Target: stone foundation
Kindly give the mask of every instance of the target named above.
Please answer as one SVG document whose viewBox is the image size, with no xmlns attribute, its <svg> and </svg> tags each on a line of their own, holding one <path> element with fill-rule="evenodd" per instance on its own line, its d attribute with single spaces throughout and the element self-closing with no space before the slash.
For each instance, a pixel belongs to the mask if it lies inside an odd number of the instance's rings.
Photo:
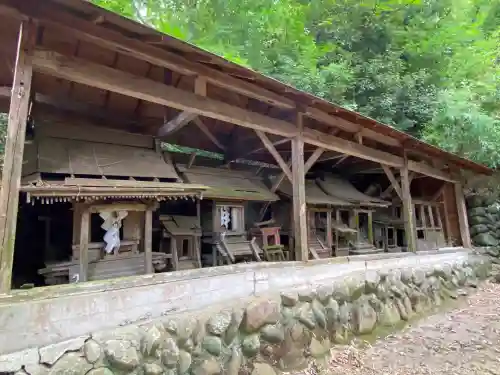
<svg viewBox="0 0 500 375">
<path fill-rule="evenodd" d="M 312 360 L 324 360 L 334 344 L 347 342 L 352 335 L 367 335 L 380 326 L 391 327 L 450 299 L 455 299 L 459 288 L 473 287 L 490 273 L 490 263 L 483 258 L 462 252 L 446 256 L 430 255 L 417 262 L 396 262 L 400 267 L 370 266 L 368 261 L 363 270 L 354 271 L 341 277 L 324 278 L 316 283 L 303 283 L 303 287 L 284 288 L 280 293 L 273 293 L 227 303 L 217 307 L 179 315 L 168 315 L 145 322 L 93 333 L 54 344 L 0 356 L 0 371 L 36 374 L 83 374 L 98 375 L 127 374 L 210 375 L 221 374 L 236 375 L 240 374 L 267 375 L 304 368 Z M 310 266 L 321 274 L 322 265 Z"/>
</svg>

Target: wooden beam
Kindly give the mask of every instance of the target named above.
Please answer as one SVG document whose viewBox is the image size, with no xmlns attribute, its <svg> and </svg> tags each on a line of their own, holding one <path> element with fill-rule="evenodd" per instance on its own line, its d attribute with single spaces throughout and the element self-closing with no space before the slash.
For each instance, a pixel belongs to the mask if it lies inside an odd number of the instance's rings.
<svg viewBox="0 0 500 375">
<path fill-rule="evenodd" d="M 283 172 L 292 183 L 293 183 L 292 174 L 289 167 L 288 166 L 283 159 L 264 132 L 258 131 L 260 130 L 255 130 L 256 133 L 261 140 L 264 145 L 274 158 L 278 164 L 281 168 Z M 302 162 L 303 164 L 303 159 Z"/>
<path fill-rule="evenodd" d="M 411 194 L 410 189 L 409 172 L 407 162 L 400 171 L 401 179 L 401 187 L 403 211 L 405 234 L 407 242 L 408 251 L 415 252 L 417 251 L 416 239 L 416 228 L 414 220 L 415 218 L 413 210 L 413 206 Z"/>
<path fill-rule="evenodd" d="M 457 207 L 460 230 L 461 238 L 462 242 L 462 246 L 466 248 L 472 248 L 472 245 L 470 235 L 467 213 L 464 194 L 462 185 L 459 181 L 454 184 L 455 191 L 456 203 Z"/>
<path fill-rule="evenodd" d="M 242 126 L 254 129 L 288 137 L 294 136 L 298 132 L 292 124 L 237 107 L 170 86 L 145 78 L 97 64 L 78 58 L 62 55 L 56 52 L 41 49 L 37 49 L 34 54 L 33 65 L 36 71 L 83 84 L 165 106 L 171 107 Z"/>
<path fill-rule="evenodd" d="M 399 197 L 399 198 L 403 200 L 403 195 L 401 187 L 397 181 L 393 173 L 388 166 L 382 165 L 382 167 L 391 184 L 393 188 L 396 192 Z"/>
<path fill-rule="evenodd" d="M 390 192 L 394 189 L 394 185 L 391 183 L 380 195 L 381 197 L 388 196 Z M 411 185 L 411 183 L 417 174 L 413 172 L 409 172 L 409 182 Z M 395 179 L 398 183 L 398 185 L 401 181 L 401 176 L 399 176 Z"/>
<path fill-rule="evenodd" d="M 308 171 L 309 171 L 316 162 L 318 159 L 322 154 L 325 151 L 324 148 L 318 147 L 308 159 L 304 166 L 304 171 L 306 175 Z"/>
<path fill-rule="evenodd" d="M 90 225 L 90 211 L 88 207 L 82 207 L 81 216 L 80 236 L 79 241 L 79 278 L 78 282 L 84 282 L 88 281 L 88 265 L 89 261 L 88 256 L 88 248 L 90 236 L 89 237 Z"/>
<path fill-rule="evenodd" d="M 293 224 L 295 251 L 295 260 L 302 261 L 307 261 L 309 257 L 307 225 L 306 209 L 305 188 L 304 143 L 300 133 L 292 141 L 292 171 L 293 207 Z M 303 118 L 300 112 L 297 116 L 297 127 L 300 132 L 303 128 Z"/>
<path fill-rule="evenodd" d="M 0 294 L 7 293 L 11 287 L 11 283 L 18 208 L 19 195 L 27 121 L 29 113 L 32 78 L 32 56 L 36 38 L 36 24 L 29 22 L 22 22 L 19 30 L 17 51 L 10 103 L 7 132 L 7 136 L 5 140 L 4 158 L 0 196 Z"/>
<path fill-rule="evenodd" d="M 322 111 L 311 107 L 306 108 L 306 115 L 314 119 L 330 126 L 335 127 L 347 132 L 354 133 L 358 133 L 360 138 L 368 138 L 385 145 L 393 147 L 402 147 L 401 143 L 396 139 L 376 132 L 370 129 L 365 128 L 360 125 L 346 120 L 334 115 Z"/>
<path fill-rule="evenodd" d="M 145 270 L 145 274 L 150 274 L 154 273 L 153 263 L 152 248 L 152 237 L 153 221 L 152 217 L 153 209 L 149 208 L 145 211 L 144 230 L 144 250 Z M 172 235 L 171 241 L 175 241 Z"/>
<path fill-rule="evenodd" d="M 195 117 L 193 121 L 200 130 L 206 135 L 208 139 L 212 141 L 213 144 L 217 146 L 220 150 L 225 151 L 226 149 L 224 145 L 218 140 L 206 125 L 202 119 L 198 117 Z"/>
<path fill-rule="evenodd" d="M 363 159 L 385 164 L 394 167 L 401 167 L 403 164 L 403 158 L 375 149 L 350 141 L 343 139 L 309 128 L 305 128 L 303 136 L 306 143 L 315 145 L 315 146 L 338 152 Z"/>
<path fill-rule="evenodd" d="M 227 159 L 227 163 L 229 163 L 235 160 L 243 158 L 249 155 L 263 151 L 268 149 L 264 146 L 260 147 L 261 143 L 260 139 L 259 141 L 259 145 L 253 144 L 251 146 L 247 147 L 243 150 L 238 150 L 238 152 L 231 155 L 228 155 Z M 276 141 L 272 142 L 273 146 L 277 146 L 292 141 L 288 138 L 283 138 Z M 247 142 L 246 140 L 245 143 Z"/>
<path fill-rule="evenodd" d="M 184 111 L 180 113 L 173 119 L 161 126 L 157 133 L 157 137 L 164 137 L 173 133 L 179 130 L 185 126 L 195 118 L 199 115 L 192 113 Z"/>
<path fill-rule="evenodd" d="M 437 179 L 454 183 L 458 181 L 453 178 L 449 173 L 440 170 L 422 162 L 417 162 L 412 160 L 408 160 L 408 166 L 409 170 Z"/>
<path fill-rule="evenodd" d="M 199 116 L 189 111 L 184 111 L 179 114 L 173 119 L 166 123 L 159 129 L 157 133 L 158 137 L 163 137 L 181 129 L 193 120 Z M 206 96 L 206 80 L 203 78 L 197 77 L 195 81 L 195 95 Z"/>
<path fill-rule="evenodd" d="M 33 64 L 37 71 L 57 77 L 129 96 L 162 105 L 172 107 L 245 127 L 286 137 L 294 137 L 297 133 L 297 129 L 292 124 L 211 99 L 124 72 L 89 62 L 79 58 L 65 56 L 55 52 L 39 49 L 34 52 Z M 395 167 L 401 167 L 404 160 L 400 157 L 343 139 L 306 127 L 303 131 L 303 142 L 320 147 Z"/>
</svg>

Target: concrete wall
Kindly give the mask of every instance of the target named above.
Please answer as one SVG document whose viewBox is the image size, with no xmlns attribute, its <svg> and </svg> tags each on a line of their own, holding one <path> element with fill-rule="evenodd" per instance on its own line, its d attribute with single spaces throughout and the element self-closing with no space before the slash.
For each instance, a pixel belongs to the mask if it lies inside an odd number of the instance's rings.
<svg viewBox="0 0 500 375">
<path fill-rule="evenodd" d="M 340 258 L 307 262 L 263 263 L 244 264 L 120 279 L 110 282 L 95 282 L 83 284 L 74 284 L 23 291 L 15 291 L 13 295 L 0 298 L 0 354 L 15 352 L 28 348 L 56 343 L 93 332 L 148 320 L 164 316 L 174 316 L 190 311 L 194 311 L 256 296 L 277 293 L 290 288 L 307 288 L 360 271 L 431 265 L 441 263 L 465 260 L 469 255 L 468 251 L 452 249 L 417 254 L 386 254 Z"/>
</svg>

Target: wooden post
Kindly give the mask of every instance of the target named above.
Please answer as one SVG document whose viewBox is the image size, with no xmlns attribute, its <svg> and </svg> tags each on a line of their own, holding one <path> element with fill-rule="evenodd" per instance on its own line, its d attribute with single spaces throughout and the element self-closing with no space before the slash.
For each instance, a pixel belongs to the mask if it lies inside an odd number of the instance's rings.
<svg viewBox="0 0 500 375">
<path fill-rule="evenodd" d="M 370 244 L 374 245 L 374 239 L 373 226 L 373 222 L 372 211 L 369 211 L 368 214 L 368 239 Z"/>
<path fill-rule="evenodd" d="M 415 217 L 413 211 L 413 207 L 411 195 L 410 190 L 410 182 L 409 177 L 408 162 L 405 154 L 405 163 L 400 173 L 401 177 L 402 202 L 403 206 L 403 212 L 405 232 L 407 243 L 408 251 L 416 252 L 416 236 Z"/>
<path fill-rule="evenodd" d="M 332 214 L 333 214 L 332 210 L 330 210 L 326 212 L 327 217 L 326 220 L 326 235 L 327 245 L 331 254 L 332 249 L 333 245 L 332 230 Z"/>
<path fill-rule="evenodd" d="M 468 248 L 472 248 L 472 244 L 471 241 L 468 221 L 464 195 L 462 186 L 460 182 L 454 183 L 455 189 L 455 193 L 457 208 L 460 229 L 462 244 L 463 247 Z"/>
<path fill-rule="evenodd" d="M 80 267 L 79 274 L 79 282 L 84 282 L 88 281 L 88 253 L 89 235 L 90 213 L 89 209 L 90 208 L 86 207 L 81 210 L 81 224 L 80 228 L 79 251 L 80 251 L 79 258 L 79 263 Z"/>
<path fill-rule="evenodd" d="M 4 160 L 0 198 L 0 294 L 7 293 L 11 287 L 11 283 L 18 208 L 19 194 L 26 129 L 29 108 L 32 77 L 32 56 L 35 43 L 36 27 L 34 23 L 26 21 L 20 25 L 17 53 L 10 103 L 7 134 L 5 146 Z"/>
<path fill-rule="evenodd" d="M 81 219 L 82 217 L 81 204 L 77 203 L 73 203 L 73 213 L 72 234 L 72 244 L 76 245 L 77 243 L 78 245 L 80 237 Z"/>
<path fill-rule="evenodd" d="M 153 209 L 149 207 L 145 212 L 144 236 L 144 250 L 145 270 L 145 274 L 150 274 L 154 273 L 153 265 L 152 252 L 152 228 L 153 222 L 152 217 Z"/>
<path fill-rule="evenodd" d="M 295 259 L 299 261 L 307 261 L 309 252 L 308 246 L 307 231 L 306 205 L 305 192 L 304 141 L 302 137 L 303 121 L 302 113 L 297 113 L 297 125 L 299 129 L 299 135 L 292 139 L 292 176 L 293 198 L 293 215 L 294 235 Z"/>
</svg>

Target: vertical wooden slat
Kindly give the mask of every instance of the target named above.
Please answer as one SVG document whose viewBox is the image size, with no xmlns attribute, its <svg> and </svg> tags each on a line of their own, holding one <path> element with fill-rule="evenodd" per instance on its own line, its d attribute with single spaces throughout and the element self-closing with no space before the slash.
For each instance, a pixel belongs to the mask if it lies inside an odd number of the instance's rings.
<svg viewBox="0 0 500 375">
<path fill-rule="evenodd" d="M 427 205 L 429 218 L 430 223 L 430 227 L 434 229 L 436 226 L 436 224 L 432 210 L 432 206 L 430 204 L 428 207 Z"/>
<path fill-rule="evenodd" d="M 73 203 L 73 213 L 72 234 L 72 244 L 76 246 L 79 242 L 80 236 L 81 220 L 82 214 L 81 208 L 81 204 L 75 203 Z"/>
<path fill-rule="evenodd" d="M 5 142 L 4 161 L 0 197 L 0 294 L 10 291 L 12 274 L 19 194 L 26 129 L 29 108 L 32 76 L 32 56 L 36 35 L 36 27 L 33 22 L 27 21 L 21 24 L 19 32 L 18 44 L 9 112 L 7 135 Z"/>
<path fill-rule="evenodd" d="M 306 210 L 305 189 L 305 183 L 304 148 L 304 142 L 302 137 L 303 121 L 302 113 L 297 115 L 297 124 L 300 134 L 292 139 L 292 175 L 293 197 L 293 208 L 294 240 L 296 260 L 307 261 L 309 252 L 308 250 Z"/>
<path fill-rule="evenodd" d="M 462 186 L 459 182 L 455 184 L 455 193 L 458 215 L 459 223 L 462 242 L 463 247 L 467 248 L 471 248 L 472 246 L 469 229 L 467 214 L 464 195 Z"/>
<path fill-rule="evenodd" d="M 401 187 L 403 198 L 402 197 L 403 210 L 404 224 L 408 250 L 414 252 L 417 250 L 416 245 L 416 228 L 414 224 L 415 216 L 414 216 L 412 200 L 410 190 L 410 186 L 409 173 L 406 156 L 405 159 L 405 163 L 401 171 Z"/>
<path fill-rule="evenodd" d="M 450 209 L 448 201 L 449 194 L 443 194 L 443 206 L 444 214 L 445 226 L 447 245 L 452 247 L 453 243 L 453 236 L 451 232 L 451 226 L 449 217 L 450 213 Z M 444 192 L 446 192 L 447 191 L 446 186 Z M 446 183 L 444 184 L 448 184 L 450 183 Z"/>
<path fill-rule="evenodd" d="M 145 269 L 145 273 L 148 274 L 154 273 L 153 265 L 152 252 L 152 216 L 153 210 L 149 207 L 145 212 L 144 235 L 144 249 Z"/>
<path fill-rule="evenodd" d="M 88 281 L 88 253 L 89 235 L 90 213 L 88 208 L 86 208 L 81 210 L 81 220 L 80 233 L 79 246 L 80 252 L 79 257 L 79 282 L 83 282 Z"/>
</svg>

